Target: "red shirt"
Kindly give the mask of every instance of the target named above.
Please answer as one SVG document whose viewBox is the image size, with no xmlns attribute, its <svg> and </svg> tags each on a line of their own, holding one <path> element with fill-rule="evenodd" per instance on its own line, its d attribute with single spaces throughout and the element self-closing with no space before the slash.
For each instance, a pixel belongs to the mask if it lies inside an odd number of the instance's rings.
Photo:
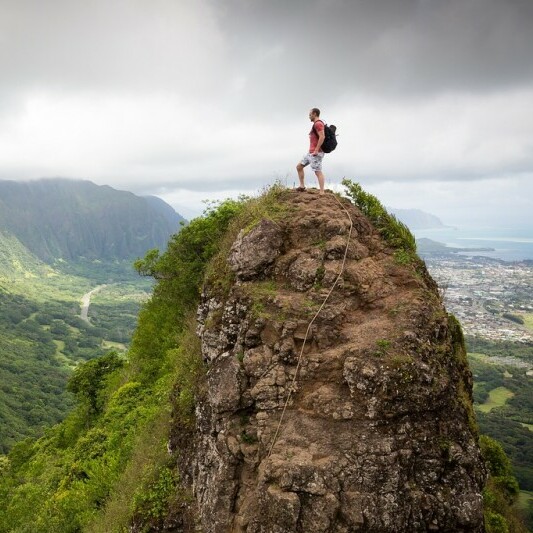
<svg viewBox="0 0 533 533">
<path fill-rule="evenodd" d="M 313 153 L 315 150 L 318 143 L 318 138 L 319 140 L 318 133 L 324 130 L 324 123 L 319 119 L 314 122 L 314 125 L 311 130 L 309 134 L 310 140 L 310 144 L 309 153 Z"/>
</svg>

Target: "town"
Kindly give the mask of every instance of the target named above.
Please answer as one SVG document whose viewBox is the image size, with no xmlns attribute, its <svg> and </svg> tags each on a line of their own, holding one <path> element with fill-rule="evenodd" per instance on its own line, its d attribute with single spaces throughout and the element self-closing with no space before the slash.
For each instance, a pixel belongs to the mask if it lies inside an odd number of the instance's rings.
<svg viewBox="0 0 533 533">
<path fill-rule="evenodd" d="M 505 262 L 483 257 L 472 257 L 455 254 L 429 255 L 423 256 L 430 273 L 440 287 L 447 310 L 458 318 L 466 335 L 480 337 L 492 340 L 502 340 L 526 343 L 533 343 L 533 265 L 530 261 L 515 263 Z"/>
</svg>

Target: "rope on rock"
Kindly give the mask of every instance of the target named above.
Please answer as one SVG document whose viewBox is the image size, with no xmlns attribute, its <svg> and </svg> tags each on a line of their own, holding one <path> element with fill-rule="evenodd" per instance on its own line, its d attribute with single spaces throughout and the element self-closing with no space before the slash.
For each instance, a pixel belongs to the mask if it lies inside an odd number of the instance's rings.
<svg viewBox="0 0 533 533">
<path fill-rule="evenodd" d="M 314 322 L 322 310 L 337 284 L 344 271 L 345 265 L 353 227 L 353 221 L 348 210 L 344 207 L 335 193 L 332 193 L 335 199 L 347 215 L 350 222 L 350 226 L 343 259 L 340 271 L 328 293 L 318 310 L 309 323 L 305 335 L 298 359 L 296 368 L 281 415 L 273 440 L 266 458 L 271 456 L 274 447 L 276 443 L 286 410 L 292 395 L 301 363 L 306 342 L 312 326 Z"/>
</svg>

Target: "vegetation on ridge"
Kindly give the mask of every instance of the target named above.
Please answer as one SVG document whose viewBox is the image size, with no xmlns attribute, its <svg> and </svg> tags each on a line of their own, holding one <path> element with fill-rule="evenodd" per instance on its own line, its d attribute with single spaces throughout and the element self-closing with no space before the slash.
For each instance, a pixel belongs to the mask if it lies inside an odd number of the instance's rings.
<svg viewBox="0 0 533 533">
<path fill-rule="evenodd" d="M 414 256 L 416 253 L 416 240 L 414 236 L 406 225 L 397 219 L 394 215 L 390 214 L 376 197 L 363 190 L 360 184 L 354 182 L 348 179 L 343 179 L 342 184 L 345 186 L 347 195 L 351 198 L 354 204 L 370 219 L 386 241 L 394 248 L 407 254 Z"/>
<path fill-rule="evenodd" d="M 517 502 L 519 491 L 518 483 L 513 474 L 511 464 L 503 449 L 499 443 L 487 436 L 482 435 L 479 442 L 489 473 L 489 478 L 483 493 L 485 512 L 485 525 L 487 533 L 527 533 L 527 529 L 520 520 L 512 506 Z"/>
</svg>

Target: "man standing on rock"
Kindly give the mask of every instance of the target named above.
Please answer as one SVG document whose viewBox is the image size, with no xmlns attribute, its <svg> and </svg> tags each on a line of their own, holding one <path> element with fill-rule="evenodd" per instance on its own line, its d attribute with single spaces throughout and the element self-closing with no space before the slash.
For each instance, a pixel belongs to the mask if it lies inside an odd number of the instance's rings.
<svg viewBox="0 0 533 533">
<path fill-rule="evenodd" d="M 309 134 L 310 140 L 310 145 L 309 152 L 303 157 L 301 161 L 296 167 L 298 174 L 300 185 L 297 189 L 299 191 L 305 191 L 304 176 L 304 168 L 309 164 L 316 175 L 318 180 L 320 190 L 320 194 L 324 194 L 324 185 L 325 179 L 322 170 L 322 161 L 325 153 L 320 149 L 325 139 L 324 124 L 320 118 L 320 110 L 317 108 L 312 108 L 309 113 L 309 119 L 313 122 L 313 126 Z"/>
</svg>

